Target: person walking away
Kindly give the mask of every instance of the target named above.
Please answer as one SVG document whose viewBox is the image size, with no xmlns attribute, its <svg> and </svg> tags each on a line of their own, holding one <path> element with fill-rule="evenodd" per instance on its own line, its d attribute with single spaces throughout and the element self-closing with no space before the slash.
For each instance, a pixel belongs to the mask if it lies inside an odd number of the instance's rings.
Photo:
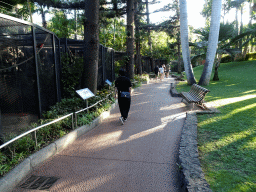
<svg viewBox="0 0 256 192">
<path fill-rule="evenodd" d="M 169 78 L 170 65 L 167 64 L 166 67 L 166 78 Z"/>
<path fill-rule="evenodd" d="M 163 78 L 165 78 L 166 67 L 164 63 L 162 66 L 164 70 L 164 73 Z"/>
<path fill-rule="evenodd" d="M 125 76 L 125 71 L 124 69 L 120 69 L 119 72 L 119 76 L 115 82 L 115 90 L 118 96 L 118 102 L 121 115 L 121 116 L 119 119 L 122 124 L 127 120 L 131 102 L 131 86 L 132 88 L 131 82 L 129 78 Z"/>
<path fill-rule="evenodd" d="M 164 77 L 164 69 L 161 65 L 159 69 L 160 77 L 161 82 L 162 81 Z"/>
<path fill-rule="evenodd" d="M 159 68 L 157 64 L 156 67 L 154 69 L 156 80 L 158 79 L 159 72 Z"/>
</svg>

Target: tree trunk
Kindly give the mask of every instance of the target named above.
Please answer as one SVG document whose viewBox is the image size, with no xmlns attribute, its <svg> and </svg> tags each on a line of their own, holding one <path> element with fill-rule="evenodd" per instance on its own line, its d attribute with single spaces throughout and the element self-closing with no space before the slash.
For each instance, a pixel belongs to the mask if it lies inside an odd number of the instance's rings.
<svg viewBox="0 0 256 192">
<path fill-rule="evenodd" d="M 239 34 L 243 33 L 243 22 L 242 18 L 243 14 L 243 7 L 242 4 L 240 8 L 241 10 L 241 17 L 240 30 Z M 242 46 L 242 39 L 240 39 L 239 43 L 239 47 L 241 50 Z"/>
<path fill-rule="evenodd" d="M 187 78 L 187 83 L 190 85 L 196 83 L 195 77 L 194 76 L 191 62 L 190 58 L 189 45 L 188 36 L 188 32 L 187 13 L 187 4 L 186 0 L 180 0 L 180 33 L 182 49 L 182 53 L 184 65 L 185 70 Z"/>
<path fill-rule="evenodd" d="M 215 61 L 215 69 L 214 74 L 213 81 L 219 81 L 218 73 L 218 69 L 220 65 L 222 54 L 217 54 L 217 57 Z"/>
<path fill-rule="evenodd" d="M 239 33 L 238 22 L 238 8 L 236 8 L 236 23 L 235 21 L 236 27 L 236 34 L 238 37 Z M 238 43 L 236 43 L 236 48 L 238 48 Z"/>
<path fill-rule="evenodd" d="M 113 43 L 113 48 L 115 51 L 115 41 L 116 27 L 116 16 L 114 19 L 114 28 L 113 41 L 112 45 Z"/>
<path fill-rule="evenodd" d="M 138 11 L 138 3 L 139 2 L 135 1 L 134 8 L 136 12 L 135 17 L 134 15 L 135 19 L 135 30 L 136 34 L 135 32 L 136 42 L 136 63 L 137 71 L 139 75 L 142 75 L 141 59 L 140 50 L 140 35 L 139 26 Z"/>
<path fill-rule="evenodd" d="M 178 74 L 181 74 L 182 70 L 181 65 L 181 52 L 180 54 L 181 50 L 181 45 L 180 38 L 180 34 L 178 34 L 178 39 L 177 37 L 178 41 L 178 46 L 177 44 L 178 48 L 178 54 L 177 52 L 178 56 Z"/>
<path fill-rule="evenodd" d="M 97 86 L 98 66 L 99 44 L 99 0 L 85 0 L 85 12 L 84 33 L 84 68 L 82 80 L 82 84 L 83 88 L 89 88 L 95 95 L 97 91 Z"/>
<path fill-rule="evenodd" d="M 211 19 L 210 32 L 209 36 L 208 43 L 206 58 L 206 62 L 205 62 L 202 74 L 198 84 L 201 85 L 208 85 L 210 81 L 213 65 L 217 48 L 219 35 L 220 21 L 221 14 L 222 0 L 214 0 L 212 4 L 212 10 Z"/>
<path fill-rule="evenodd" d="M 178 53 L 177 51 L 178 57 L 178 74 L 181 74 L 182 70 L 181 65 L 181 44 L 180 33 L 177 33 L 177 45 L 178 43 L 177 47 L 178 51 L 177 49 Z M 180 18 L 180 12 L 178 6 L 177 7 L 177 19 L 179 22 Z"/>
<path fill-rule="evenodd" d="M 127 0 L 127 51 L 129 60 L 128 65 L 126 68 L 130 79 L 133 79 L 134 77 L 134 0 Z"/>
<path fill-rule="evenodd" d="M 77 10 L 75 8 L 74 12 L 75 22 L 75 40 L 77 40 Z"/>
<path fill-rule="evenodd" d="M 151 34 L 150 29 L 148 29 L 148 43 L 150 50 L 150 58 L 152 55 L 152 49 Z M 147 22 L 148 26 L 150 22 L 149 17 L 149 11 L 148 0 L 146 0 L 146 8 Z"/>
<path fill-rule="evenodd" d="M 45 13 L 43 9 L 43 5 L 42 7 L 42 12 L 41 10 L 42 18 L 42 24 L 44 28 L 47 28 L 47 23 L 45 17 Z"/>
</svg>

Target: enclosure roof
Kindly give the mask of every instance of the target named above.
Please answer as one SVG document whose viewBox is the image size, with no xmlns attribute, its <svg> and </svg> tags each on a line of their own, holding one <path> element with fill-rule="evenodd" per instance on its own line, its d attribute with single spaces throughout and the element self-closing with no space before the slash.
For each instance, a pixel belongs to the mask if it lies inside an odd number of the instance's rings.
<svg viewBox="0 0 256 192">
<path fill-rule="evenodd" d="M 0 29 L 2 27 L 6 27 L 19 26 L 26 25 L 33 26 L 48 33 L 50 33 L 54 35 L 54 36 L 58 38 L 53 32 L 46 29 L 36 24 L 26 21 L 20 19 L 7 15 L 0 13 Z M 6 22 L 1 22 L 1 20 L 4 20 L 2 19 L 8 20 L 8 25 L 6 25 Z"/>
</svg>

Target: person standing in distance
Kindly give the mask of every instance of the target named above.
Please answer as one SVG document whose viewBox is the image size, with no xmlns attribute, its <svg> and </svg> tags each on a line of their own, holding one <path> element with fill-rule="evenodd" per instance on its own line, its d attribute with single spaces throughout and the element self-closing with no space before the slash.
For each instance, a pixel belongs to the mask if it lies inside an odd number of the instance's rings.
<svg viewBox="0 0 256 192">
<path fill-rule="evenodd" d="M 160 80 L 162 81 L 164 77 L 164 70 L 163 66 L 160 66 L 159 70 L 160 74 Z"/>
<path fill-rule="evenodd" d="M 121 115 L 121 116 L 119 119 L 123 125 L 126 120 L 127 120 L 131 102 L 131 86 L 132 88 L 131 82 L 129 78 L 125 76 L 125 71 L 124 69 L 120 69 L 119 72 L 119 76 L 115 82 L 115 90 L 118 96 L 118 102 Z"/>
<path fill-rule="evenodd" d="M 159 72 L 159 68 L 157 64 L 156 67 L 154 69 L 156 80 L 158 79 Z"/>
</svg>

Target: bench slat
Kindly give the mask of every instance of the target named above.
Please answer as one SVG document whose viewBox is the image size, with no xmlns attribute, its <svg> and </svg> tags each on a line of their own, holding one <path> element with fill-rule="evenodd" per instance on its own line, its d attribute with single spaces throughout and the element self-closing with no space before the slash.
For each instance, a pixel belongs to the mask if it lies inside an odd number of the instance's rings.
<svg viewBox="0 0 256 192">
<path fill-rule="evenodd" d="M 186 100 L 187 102 L 192 103 L 192 102 L 195 103 L 202 103 L 202 102 L 204 99 L 205 95 L 209 92 L 210 92 L 209 90 L 196 84 L 193 84 L 189 92 L 181 92 L 181 94 L 182 98 Z"/>
</svg>

